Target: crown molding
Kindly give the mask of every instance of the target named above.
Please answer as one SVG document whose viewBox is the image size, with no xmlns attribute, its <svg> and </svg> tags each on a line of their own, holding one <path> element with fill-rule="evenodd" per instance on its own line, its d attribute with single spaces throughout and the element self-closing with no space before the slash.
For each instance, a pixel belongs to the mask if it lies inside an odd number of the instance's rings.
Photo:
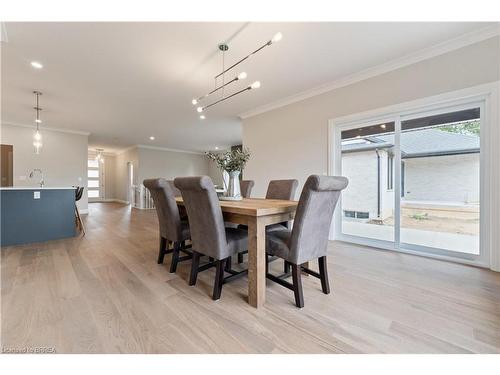
<svg viewBox="0 0 500 375">
<path fill-rule="evenodd" d="M 92 133 L 83 131 L 77 130 L 65 129 L 49 127 L 44 126 L 40 126 L 40 131 L 49 131 L 65 133 L 74 134 L 79 135 L 88 136 Z M 27 124 L 23 124 L 7 122 L 4 122 L 0 125 L 4 126 L 5 125 L 10 126 L 27 128 L 36 129 L 36 125 Z"/>
<path fill-rule="evenodd" d="M 496 25 L 480 29 L 460 36 L 438 44 L 398 58 L 344 77 L 334 81 L 284 98 L 242 113 L 239 116 L 240 119 L 245 119 L 285 106 L 349 85 L 407 66 L 468 46 L 496 36 L 500 34 L 500 25 Z"/>
<path fill-rule="evenodd" d="M 171 152 L 184 153 L 200 155 L 204 155 L 204 153 L 202 152 L 189 150 L 177 149 L 163 147 L 146 145 L 139 144 L 135 146 L 138 148 L 147 149 L 162 151 L 167 151 Z"/>
</svg>

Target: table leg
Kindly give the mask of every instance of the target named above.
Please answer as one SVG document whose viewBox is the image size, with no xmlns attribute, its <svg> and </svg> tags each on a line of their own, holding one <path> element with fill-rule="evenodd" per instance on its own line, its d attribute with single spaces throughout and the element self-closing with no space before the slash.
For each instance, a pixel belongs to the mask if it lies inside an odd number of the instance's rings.
<svg viewBox="0 0 500 375">
<path fill-rule="evenodd" d="M 265 225 L 262 219 L 255 217 L 248 224 L 248 279 L 249 283 L 248 292 L 248 300 L 250 305 L 257 308 L 261 307 L 265 301 L 266 284 L 265 265 L 266 260 L 265 253 Z"/>
</svg>

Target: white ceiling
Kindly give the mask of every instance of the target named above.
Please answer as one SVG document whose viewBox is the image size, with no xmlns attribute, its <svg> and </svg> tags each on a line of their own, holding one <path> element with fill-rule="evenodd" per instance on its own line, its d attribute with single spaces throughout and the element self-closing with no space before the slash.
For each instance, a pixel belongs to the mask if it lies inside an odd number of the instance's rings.
<svg viewBox="0 0 500 375">
<path fill-rule="evenodd" d="M 2 43 L 2 121 L 6 123 L 33 124 L 33 89 L 41 90 L 44 94 L 41 99 L 43 126 L 90 132 L 89 145 L 111 151 L 137 144 L 200 151 L 239 143 L 241 139 L 241 124 L 237 116 L 246 111 L 387 62 L 491 25 L 484 23 L 51 23 L 6 23 L 8 43 Z M 227 89 L 228 93 L 260 79 L 262 86 L 231 99 L 206 112 L 207 120 L 200 121 L 190 99 L 201 95 L 213 88 L 215 74 L 221 70 L 221 53 L 216 49 L 219 42 L 228 41 L 230 48 L 226 56 L 226 66 L 239 59 L 268 40 L 278 31 L 282 32 L 284 40 L 259 52 L 234 71 L 234 75 L 244 70 L 248 73 L 248 79 Z M 44 69 L 36 70 L 29 65 L 32 60 L 43 62 Z M 148 140 L 151 135 L 155 136 L 155 141 Z"/>
</svg>

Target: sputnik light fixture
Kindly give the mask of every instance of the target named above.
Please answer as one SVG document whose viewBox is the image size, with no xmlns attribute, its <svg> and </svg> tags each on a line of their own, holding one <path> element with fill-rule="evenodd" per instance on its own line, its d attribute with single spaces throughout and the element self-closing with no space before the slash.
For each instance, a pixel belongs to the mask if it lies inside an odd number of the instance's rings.
<svg viewBox="0 0 500 375">
<path fill-rule="evenodd" d="M 40 112 L 42 109 L 39 104 L 39 97 L 43 94 L 39 91 L 32 91 L 35 95 L 36 100 L 34 110 L 35 108 L 35 118 L 36 130 L 33 136 L 33 140 L 34 152 L 36 154 L 40 154 L 42 146 L 43 146 L 42 140 L 42 136 L 39 127 L 40 123 L 42 122 L 40 118 Z"/>
<path fill-rule="evenodd" d="M 261 46 L 233 64 L 226 69 L 225 66 L 225 52 L 229 49 L 228 45 L 224 43 L 217 46 L 222 53 L 222 71 L 214 77 L 215 84 L 215 88 L 206 94 L 192 100 L 191 102 L 194 106 L 198 105 L 196 109 L 198 113 L 202 113 L 207 109 L 235 96 L 242 93 L 253 89 L 257 89 L 261 86 L 260 81 L 256 81 L 246 87 L 226 96 L 223 94 L 226 87 L 233 83 L 247 78 L 247 72 L 242 72 L 232 79 L 226 82 L 225 79 L 225 74 L 255 54 L 271 44 L 278 42 L 282 39 L 282 34 L 279 32 L 268 41 Z M 216 92 L 221 92 L 221 98 L 206 105 L 200 105 L 200 102 Z M 218 86 L 218 79 L 222 78 L 222 83 Z M 205 115 L 200 115 L 200 119 L 205 119 Z"/>
</svg>

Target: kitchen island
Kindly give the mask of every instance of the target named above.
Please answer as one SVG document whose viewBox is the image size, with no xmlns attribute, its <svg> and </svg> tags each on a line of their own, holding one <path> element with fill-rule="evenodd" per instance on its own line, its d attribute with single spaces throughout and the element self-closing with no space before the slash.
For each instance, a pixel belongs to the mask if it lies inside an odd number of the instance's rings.
<svg viewBox="0 0 500 375">
<path fill-rule="evenodd" d="M 75 236 L 75 187 L 2 187 L 0 191 L 0 225 L 1 229 L 0 236 L 0 245 L 4 246 L 39 242 Z"/>
</svg>

